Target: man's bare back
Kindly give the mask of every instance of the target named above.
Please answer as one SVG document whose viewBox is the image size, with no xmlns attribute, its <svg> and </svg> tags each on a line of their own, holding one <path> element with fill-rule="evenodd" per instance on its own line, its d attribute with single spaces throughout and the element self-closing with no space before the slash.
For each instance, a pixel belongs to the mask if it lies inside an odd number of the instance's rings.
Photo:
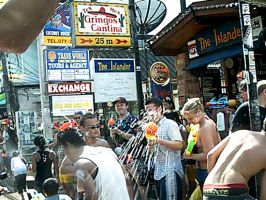
<svg viewBox="0 0 266 200">
<path fill-rule="evenodd" d="M 205 189 L 210 187 L 208 186 L 227 185 L 242 185 L 248 187 L 247 181 L 254 175 L 261 171 L 266 169 L 266 136 L 265 131 L 257 132 L 241 130 L 231 134 L 231 135 L 226 138 L 213 149 L 209 152 L 208 157 L 208 168 L 209 174 L 204 184 Z M 262 190 L 261 199 L 266 199 L 266 175 L 264 171 L 262 183 Z"/>
</svg>

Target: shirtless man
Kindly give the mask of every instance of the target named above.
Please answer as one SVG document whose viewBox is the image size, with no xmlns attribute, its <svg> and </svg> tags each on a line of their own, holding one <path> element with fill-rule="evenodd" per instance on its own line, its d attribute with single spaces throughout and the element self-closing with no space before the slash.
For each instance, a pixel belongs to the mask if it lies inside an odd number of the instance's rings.
<svg viewBox="0 0 266 200">
<path fill-rule="evenodd" d="M 123 171 L 115 155 L 110 148 L 98 147 L 94 147 L 86 146 L 85 141 L 82 134 L 76 129 L 71 128 L 65 130 L 64 134 L 61 134 L 60 141 L 68 158 L 74 163 L 74 168 L 75 174 L 80 181 L 85 191 L 85 199 L 102 200 L 129 200 L 129 197 L 126 185 L 126 182 Z"/>
<path fill-rule="evenodd" d="M 79 128 L 81 131 L 81 132 L 85 133 L 85 141 L 87 145 L 97 147 L 95 146 L 100 146 L 110 148 L 109 144 L 106 140 L 99 138 L 100 136 L 100 125 L 98 122 L 98 120 L 95 114 L 89 113 L 87 113 L 81 117 Z"/>
<path fill-rule="evenodd" d="M 211 200 L 213 199 L 218 200 L 222 199 L 239 200 L 248 200 L 255 199 L 249 195 L 249 194 L 247 181 L 254 175 L 263 170 L 264 170 L 261 186 L 260 200 L 266 200 L 266 164 L 265 160 L 266 156 L 266 118 L 263 124 L 263 128 L 261 132 L 257 132 L 245 130 L 236 131 L 227 137 L 209 152 L 208 157 L 208 168 L 209 174 L 204 184 L 203 195 L 204 193 L 204 200 Z"/>
<path fill-rule="evenodd" d="M 47 20 L 49 19 L 60 1 L 61 0 L 22 0 L 9 0 L 0 10 L 0 23 L 1 27 L 0 32 L 0 51 L 11 51 L 15 53 L 23 53 L 37 36 L 42 29 Z"/>
</svg>

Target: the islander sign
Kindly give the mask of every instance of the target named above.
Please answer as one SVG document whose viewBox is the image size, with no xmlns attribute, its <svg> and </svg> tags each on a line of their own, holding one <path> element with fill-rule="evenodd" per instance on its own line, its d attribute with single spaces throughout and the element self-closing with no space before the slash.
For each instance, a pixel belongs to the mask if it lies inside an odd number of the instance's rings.
<svg viewBox="0 0 266 200">
<path fill-rule="evenodd" d="M 88 80 L 90 79 L 89 66 L 89 61 L 88 63 L 89 58 L 89 54 L 88 50 L 78 49 L 63 49 L 59 50 L 45 50 L 46 70 L 47 81 L 69 81 Z"/>
<path fill-rule="evenodd" d="M 124 4 L 118 4 L 82 2 L 73 2 L 73 23 L 74 27 L 73 32 L 73 39 L 75 42 L 74 46 L 131 46 L 130 35 L 130 31 L 128 10 L 128 6 Z"/>
<path fill-rule="evenodd" d="M 137 99 L 136 84 L 135 63 L 134 59 L 94 59 L 92 62 L 95 68 L 94 81 L 94 85 L 98 87 L 95 90 L 95 103 L 114 101 L 117 97 L 121 96 L 125 97 L 129 101 L 136 101 Z"/>
</svg>

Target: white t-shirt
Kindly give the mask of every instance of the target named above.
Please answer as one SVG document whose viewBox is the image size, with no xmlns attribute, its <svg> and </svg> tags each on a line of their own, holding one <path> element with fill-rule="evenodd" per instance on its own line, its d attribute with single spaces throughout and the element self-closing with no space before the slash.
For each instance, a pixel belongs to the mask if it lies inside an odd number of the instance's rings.
<svg viewBox="0 0 266 200">
<path fill-rule="evenodd" d="M 11 160 L 11 169 L 14 174 L 14 176 L 20 175 L 21 174 L 25 174 L 27 173 L 27 169 L 26 164 L 22 161 L 20 157 L 13 157 Z"/>
<path fill-rule="evenodd" d="M 98 195 L 98 200 L 130 200 L 129 195 L 127 190 L 125 177 L 122 169 L 120 165 L 114 152 L 110 148 L 100 147 L 93 147 L 85 146 L 83 152 L 79 158 L 88 159 L 95 163 L 98 167 L 98 171 L 96 176 L 94 180 L 96 184 L 96 191 Z M 78 178 L 78 173 L 77 176 Z"/>
</svg>

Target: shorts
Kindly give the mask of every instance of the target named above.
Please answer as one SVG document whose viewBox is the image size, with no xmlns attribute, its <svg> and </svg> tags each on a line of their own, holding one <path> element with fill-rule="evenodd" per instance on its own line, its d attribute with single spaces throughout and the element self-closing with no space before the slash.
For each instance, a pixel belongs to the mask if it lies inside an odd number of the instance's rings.
<svg viewBox="0 0 266 200">
<path fill-rule="evenodd" d="M 74 182 L 73 181 L 73 176 L 71 175 L 65 175 L 59 174 L 59 177 L 60 183 L 66 183 L 66 184 Z"/>
<path fill-rule="evenodd" d="M 23 193 L 23 190 L 26 191 L 26 174 L 21 174 L 16 176 L 15 177 L 15 181 L 17 188 L 19 194 Z"/>
<path fill-rule="evenodd" d="M 201 187 L 202 188 L 206 178 L 207 178 L 208 174 L 208 171 L 205 169 L 196 169 L 196 178 L 199 183 Z"/>
<path fill-rule="evenodd" d="M 256 199 L 249 195 L 249 191 L 247 186 L 243 184 L 206 184 L 208 185 L 204 185 L 203 192 L 203 200 L 247 200 L 254 200 Z"/>
</svg>

